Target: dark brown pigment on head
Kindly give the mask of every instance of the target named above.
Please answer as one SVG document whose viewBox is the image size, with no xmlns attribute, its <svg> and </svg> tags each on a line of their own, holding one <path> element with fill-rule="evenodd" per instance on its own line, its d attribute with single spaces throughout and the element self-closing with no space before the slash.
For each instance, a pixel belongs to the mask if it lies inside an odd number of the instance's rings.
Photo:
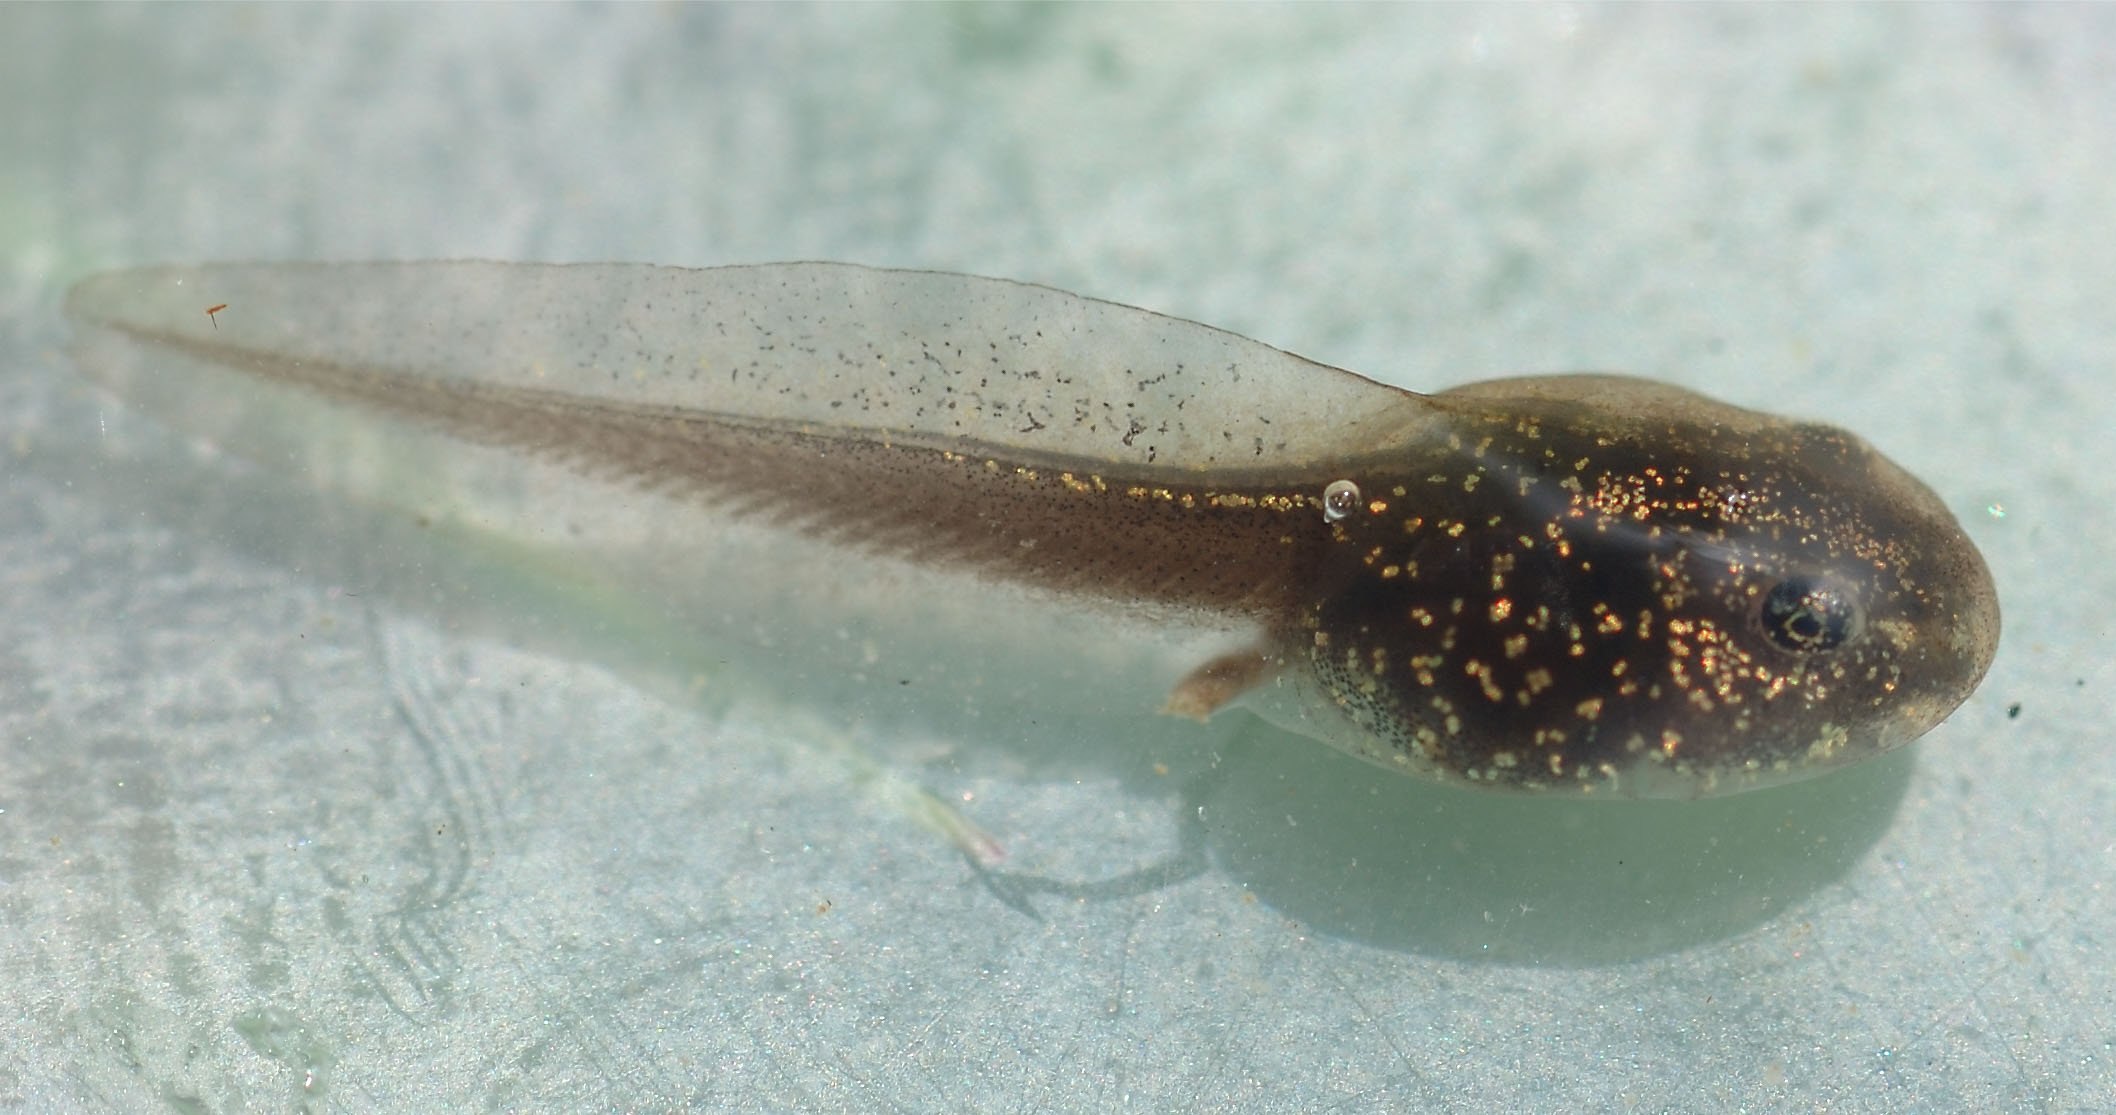
<svg viewBox="0 0 2116 1115">
<path fill-rule="evenodd" d="M 1951 517 L 1930 493 L 1854 436 L 1833 428 L 1766 418 L 1667 387 L 1582 377 L 1479 386 L 1434 401 L 1456 413 L 1451 435 L 1405 467 L 1358 478 L 1370 508 L 1337 524 L 1332 594 L 1315 602 L 1306 619 L 1312 664 L 1341 707 L 1381 748 L 1367 757 L 1450 778 L 1521 789 L 1596 789 L 1647 796 L 1699 796 L 1789 780 L 1899 746 L 1933 726 L 1972 689 L 1991 659 L 1999 623 L 1989 575 Z"/>
</svg>

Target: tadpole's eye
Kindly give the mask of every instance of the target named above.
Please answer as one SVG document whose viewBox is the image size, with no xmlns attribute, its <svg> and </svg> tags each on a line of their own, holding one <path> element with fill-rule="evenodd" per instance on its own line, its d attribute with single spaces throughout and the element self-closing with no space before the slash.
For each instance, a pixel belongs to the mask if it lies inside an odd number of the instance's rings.
<svg viewBox="0 0 2116 1115">
<path fill-rule="evenodd" d="M 1764 596 L 1758 618 L 1765 635 L 1778 646 L 1797 653 L 1814 653 L 1834 649 L 1854 636 L 1861 625 L 1860 607 L 1849 592 L 1824 580 L 1796 575 L 1778 583 Z"/>
</svg>

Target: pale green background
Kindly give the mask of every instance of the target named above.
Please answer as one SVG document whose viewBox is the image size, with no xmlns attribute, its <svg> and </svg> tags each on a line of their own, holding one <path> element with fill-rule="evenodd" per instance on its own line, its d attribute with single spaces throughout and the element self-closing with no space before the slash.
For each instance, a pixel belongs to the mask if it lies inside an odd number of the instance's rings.
<svg viewBox="0 0 2116 1115">
<path fill-rule="evenodd" d="M 646 1111 L 2107 1110 L 2116 1106 L 2116 751 L 2108 741 L 2116 454 L 2116 17 L 2081 8 L 188 7 L 0 7 L 0 890 L 0 1108 L 27 1111 Z M 1122 720 L 1049 741 L 870 739 L 890 769 L 960 803 L 1013 853 L 987 878 L 831 759 L 827 710 L 709 717 L 629 685 L 618 654 L 534 650 L 250 553 L 214 525 L 249 498 L 219 489 L 217 468 L 122 415 L 68 372 L 56 300 L 86 270 L 156 260 L 456 257 L 701 263 L 826 258 L 1004 274 L 1193 317 L 1414 388 L 1525 370 L 1626 369 L 1860 430 L 1940 491 L 1993 563 L 2007 614 L 2005 646 L 1984 689 L 1912 753 L 1820 783 L 1718 803 L 1577 809 L 1415 786 L 1274 733 Z"/>
</svg>

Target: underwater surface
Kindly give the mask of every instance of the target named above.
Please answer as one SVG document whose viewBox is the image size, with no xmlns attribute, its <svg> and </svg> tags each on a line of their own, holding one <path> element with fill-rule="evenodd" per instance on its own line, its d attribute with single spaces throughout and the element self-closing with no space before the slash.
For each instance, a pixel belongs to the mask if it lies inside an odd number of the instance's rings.
<svg viewBox="0 0 2116 1115">
<path fill-rule="evenodd" d="M 2116 252 L 2116 20 L 2094 9 L 709 7 L 453 8 L 0 8 L 0 97 L 36 110 L 0 116 L 0 580 L 0 998 L 0 1108 L 29 1111 L 812 1110 L 2093 1110 L 2116 1105 L 2108 1003 L 2116 1000 L 2116 754 L 2103 741 L 2116 581 L 2108 264 Z M 1099 621 L 1036 620 L 966 599 L 833 627 L 831 563 L 797 555 L 733 643 L 690 630 L 671 609 L 418 519 L 315 498 L 316 462 L 258 466 L 135 414 L 75 372 L 61 298 L 88 273 L 150 263 L 457 258 L 711 265 L 821 259 L 1003 276 L 1177 315 L 1418 392 L 1511 374 L 1617 370 L 1856 432 L 1932 488 L 1991 565 L 2006 621 L 1992 672 L 1947 722 L 1904 750 L 1806 782 L 1704 801 L 1579 801 L 1480 793 L 1393 774 L 1234 710 L 1204 723 L 1150 714 L 1158 667 L 1101 648 Z M 829 652 L 753 656 L 795 608 Z M 414 472 L 415 462 L 346 452 L 344 469 Z"/>
</svg>

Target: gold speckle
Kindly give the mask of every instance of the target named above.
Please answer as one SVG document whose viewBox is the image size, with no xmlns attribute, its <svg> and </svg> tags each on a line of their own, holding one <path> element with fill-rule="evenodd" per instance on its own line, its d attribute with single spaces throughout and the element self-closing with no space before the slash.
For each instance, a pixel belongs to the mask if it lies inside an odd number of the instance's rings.
<svg viewBox="0 0 2116 1115">
<path fill-rule="evenodd" d="M 1807 756 L 1810 761 L 1825 763 L 1836 758 L 1849 742 L 1849 732 L 1843 727 L 1834 723 L 1825 723 L 1820 728 L 1817 735 L 1808 748 Z"/>
</svg>

